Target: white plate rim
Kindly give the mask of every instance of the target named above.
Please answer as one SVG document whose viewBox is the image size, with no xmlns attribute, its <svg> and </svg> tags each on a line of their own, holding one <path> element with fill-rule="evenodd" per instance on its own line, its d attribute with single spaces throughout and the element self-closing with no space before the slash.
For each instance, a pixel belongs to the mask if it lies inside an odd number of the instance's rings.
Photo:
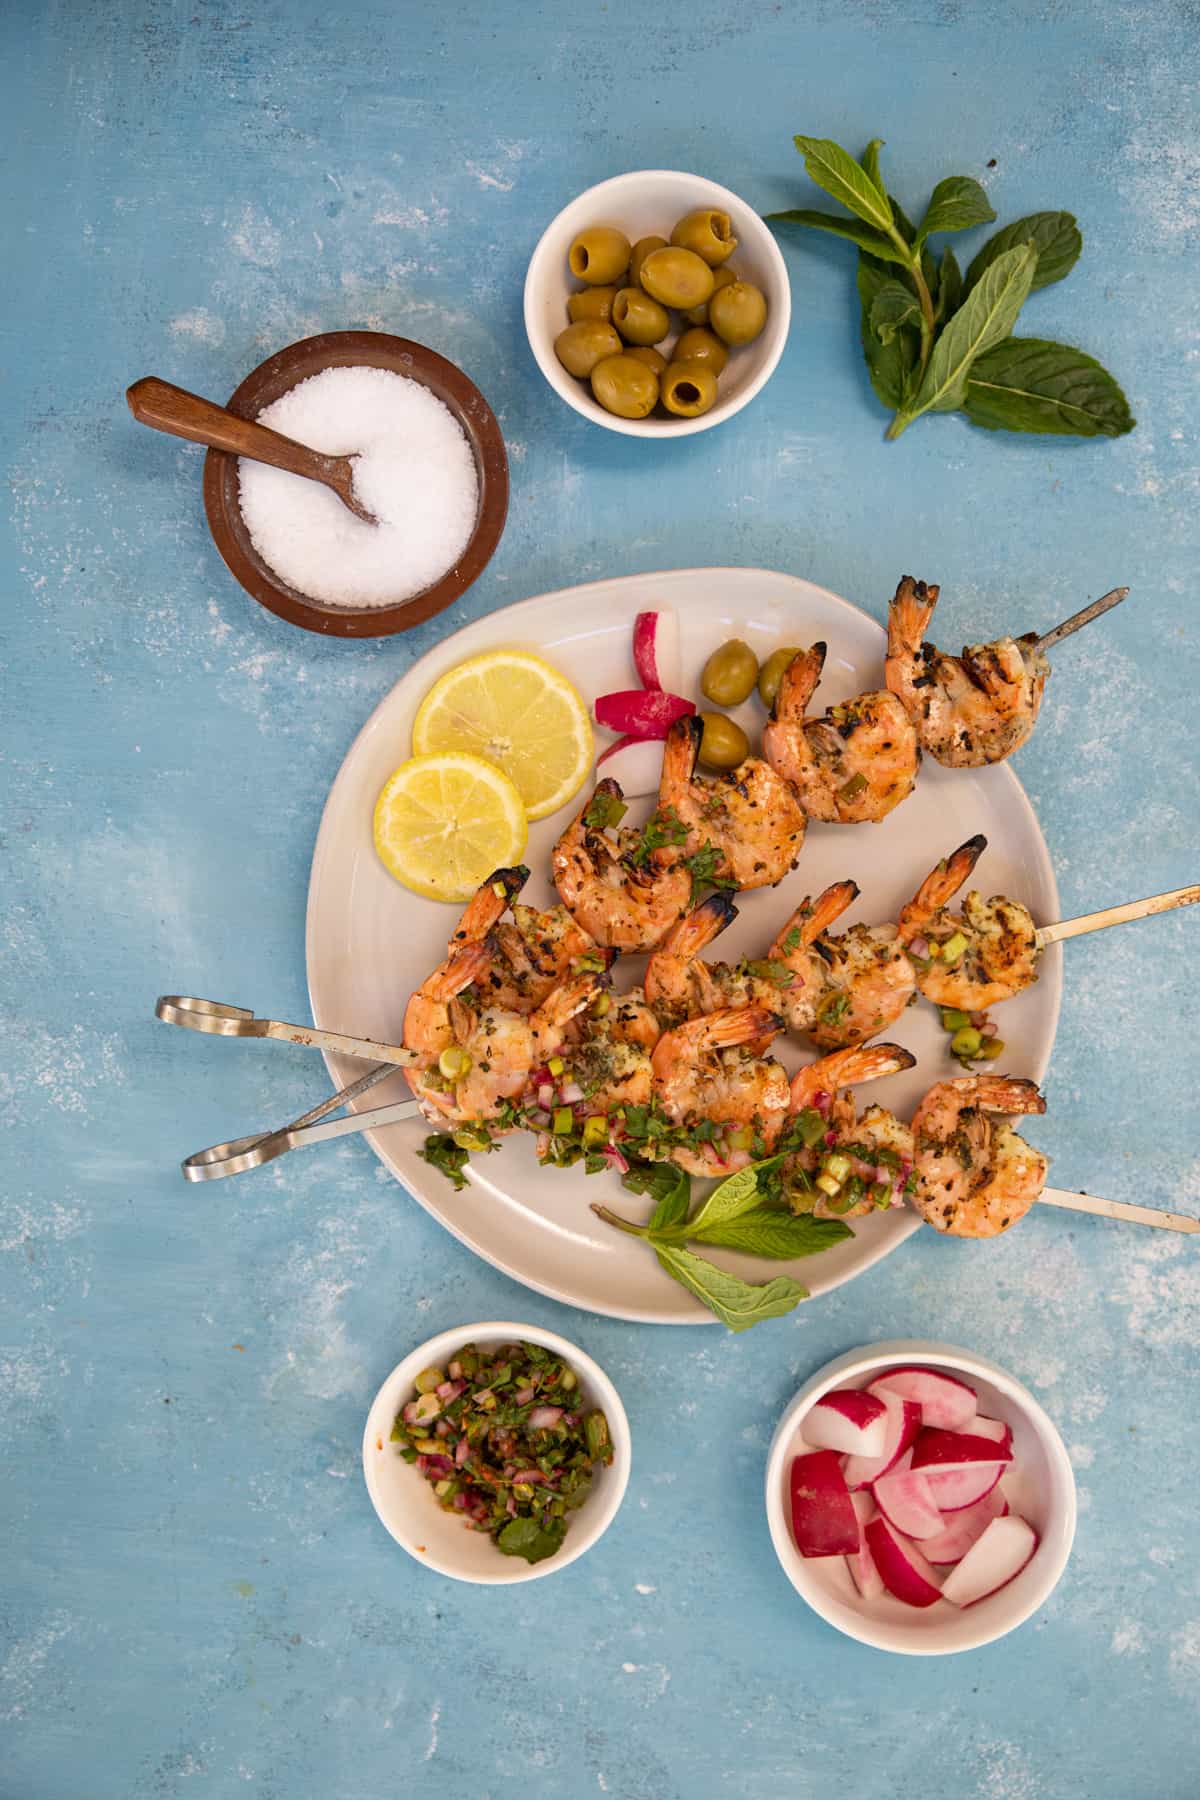
<svg viewBox="0 0 1200 1800">
<path fill-rule="evenodd" d="M 311 1015 L 319 1023 L 314 985 L 318 899 L 323 859 L 342 791 L 351 785 L 351 764 L 402 686 L 430 685 L 457 638 L 482 626 L 496 626 L 498 638 L 506 640 L 520 634 L 505 628 L 571 596 L 582 607 L 592 590 L 633 589 L 669 578 L 716 578 L 749 574 L 802 585 L 872 626 L 884 637 L 884 626 L 862 608 L 807 577 L 753 565 L 706 565 L 645 571 L 578 584 L 531 596 L 469 621 L 425 651 L 382 696 L 346 750 L 323 807 L 311 861 L 305 923 L 306 979 Z M 570 1288 L 532 1277 L 507 1258 L 479 1242 L 472 1230 L 452 1218 L 433 1198 L 429 1199 L 402 1173 L 374 1130 L 361 1135 L 403 1189 L 460 1242 L 509 1278 L 564 1305 L 630 1322 L 681 1326 L 716 1325 L 720 1321 L 696 1299 L 687 1311 L 612 1305 L 578 1297 Z M 1009 762 L 994 766 L 1010 783 L 1013 798 L 1028 820 L 1030 845 L 1058 917 L 1062 908 L 1050 853 L 1033 805 Z M 822 1286 L 805 1305 L 870 1269 L 921 1227 L 923 1220 L 909 1212 L 889 1241 L 870 1244 L 853 1267 Z M 1052 968 L 1043 979 L 1049 999 L 1047 1049 L 1034 1060 L 1030 1073 L 1040 1085 L 1044 1078 L 1056 1036 L 1062 996 L 1061 970 Z M 321 1052 L 335 1089 L 343 1084 L 334 1057 L 327 1051 Z M 486 646 L 474 646 L 467 654 L 479 654 Z"/>
</svg>

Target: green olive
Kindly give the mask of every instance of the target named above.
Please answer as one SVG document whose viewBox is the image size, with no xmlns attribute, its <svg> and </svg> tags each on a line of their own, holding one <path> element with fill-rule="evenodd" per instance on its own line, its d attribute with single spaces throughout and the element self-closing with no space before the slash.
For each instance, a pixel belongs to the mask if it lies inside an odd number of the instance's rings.
<svg viewBox="0 0 1200 1800">
<path fill-rule="evenodd" d="M 699 753 L 699 761 L 710 768 L 721 770 L 736 769 L 750 753 L 750 745 L 746 734 L 736 722 L 723 713 L 702 712 L 699 716 L 703 724 L 703 732 Z"/>
<path fill-rule="evenodd" d="M 754 689 L 759 673 L 758 660 L 751 648 L 742 640 L 734 639 L 726 642 L 710 655 L 702 672 L 700 686 L 703 696 L 721 707 L 737 706 L 746 700 Z"/>
<path fill-rule="evenodd" d="M 784 673 L 790 664 L 801 652 L 798 646 L 784 646 L 775 650 L 762 665 L 759 671 L 757 685 L 760 698 L 768 710 L 774 705 Z"/>
<path fill-rule="evenodd" d="M 683 316 L 689 325 L 705 325 L 709 323 L 709 314 L 711 299 L 685 311 Z M 714 285 L 714 292 L 740 278 L 730 265 L 726 264 L 713 269 Z"/>
<path fill-rule="evenodd" d="M 736 346 L 748 343 L 759 335 L 766 321 L 767 311 L 766 300 L 761 290 L 751 283 L 739 280 L 724 286 L 719 293 L 713 295 L 709 311 L 709 321 L 713 329 L 729 345 Z"/>
<path fill-rule="evenodd" d="M 614 300 L 612 310 L 612 323 L 627 342 L 643 345 L 654 345 L 666 336 L 670 328 L 670 318 L 665 308 L 638 287 L 621 288 Z"/>
<path fill-rule="evenodd" d="M 654 371 L 631 355 L 622 353 L 607 356 L 591 370 L 592 391 L 599 404 L 614 415 L 631 419 L 643 419 L 653 410 L 659 395 L 659 380 Z"/>
<path fill-rule="evenodd" d="M 631 345 L 626 347 L 624 354 L 642 363 L 660 378 L 668 366 L 666 357 L 657 349 L 651 346 Z"/>
<path fill-rule="evenodd" d="M 718 385 L 716 374 L 710 365 L 702 361 L 680 362 L 673 361 L 661 379 L 661 396 L 664 407 L 673 414 L 683 417 L 695 417 L 707 412 L 716 401 Z"/>
<path fill-rule="evenodd" d="M 684 248 L 668 246 L 651 252 L 644 260 L 641 270 L 641 285 L 646 292 L 665 306 L 686 309 L 708 300 L 713 291 L 714 281 L 712 270 L 695 252 Z"/>
<path fill-rule="evenodd" d="M 611 323 L 612 305 L 618 291 L 612 284 L 582 289 L 568 298 L 567 306 L 570 322 L 576 323 L 586 319 L 598 319 Z"/>
<path fill-rule="evenodd" d="M 674 347 L 673 361 L 696 361 L 705 363 L 718 378 L 726 366 L 729 352 L 725 344 L 710 330 L 704 327 L 693 327 L 682 333 Z"/>
<path fill-rule="evenodd" d="M 598 225 L 581 232 L 569 247 L 568 262 L 572 273 L 579 279 L 591 286 L 618 282 L 628 268 L 631 252 L 629 240 L 617 229 Z"/>
<path fill-rule="evenodd" d="M 737 247 L 738 239 L 733 235 L 729 215 L 722 211 L 710 208 L 700 208 L 692 211 L 678 221 L 671 233 L 671 244 L 693 250 L 712 268 L 724 263 Z"/>
<path fill-rule="evenodd" d="M 555 339 L 555 352 L 561 364 L 574 376 L 587 379 L 598 362 L 621 352 L 621 341 L 613 326 L 600 319 L 583 319 L 564 328 Z"/>
<path fill-rule="evenodd" d="M 631 285 L 641 285 L 641 270 L 646 257 L 656 250 L 667 248 L 667 240 L 658 235 L 650 235 L 636 240 L 631 255 L 628 276 Z"/>
</svg>

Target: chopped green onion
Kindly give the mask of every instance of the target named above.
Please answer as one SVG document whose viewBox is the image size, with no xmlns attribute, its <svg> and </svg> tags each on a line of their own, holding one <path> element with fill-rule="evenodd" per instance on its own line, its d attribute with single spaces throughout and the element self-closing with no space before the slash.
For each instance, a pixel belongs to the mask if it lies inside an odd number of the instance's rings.
<svg viewBox="0 0 1200 1800">
<path fill-rule="evenodd" d="M 574 1114 L 572 1106 L 560 1106 L 554 1110 L 552 1125 L 552 1131 L 555 1136 L 567 1136 L 572 1132 L 574 1125 Z"/>
<path fill-rule="evenodd" d="M 979 1057 L 985 1060 L 995 1060 L 1005 1051 L 1005 1042 L 996 1037 L 984 1037 L 978 1053 Z"/>
<path fill-rule="evenodd" d="M 956 931 L 951 937 L 941 944 L 940 953 L 942 960 L 948 964 L 956 963 L 962 956 L 969 946 L 969 939 L 961 932 Z"/>
<path fill-rule="evenodd" d="M 851 1195 L 846 1189 L 842 1189 L 836 1194 L 829 1197 L 826 1203 L 828 1211 L 835 1214 L 843 1214 L 848 1211 L 854 1203 Z"/>
<path fill-rule="evenodd" d="M 430 1366 L 420 1372 L 415 1380 L 415 1386 L 418 1394 L 422 1395 L 432 1392 L 445 1381 L 446 1377 L 442 1370 L 435 1366 Z"/>
<path fill-rule="evenodd" d="M 970 1017 L 968 1013 L 960 1009 L 949 1007 L 940 1007 L 942 1028 L 948 1032 L 956 1032 L 970 1025 Z"/>
<path fill-rule="evenodd" d="M 867 787 L 867 778 L 861 773 L 856 773 L 839 788 L 838 797 L 845 801 L 850 802 L 856 799 Z"/>
<path fill-rule="evenodd" d="M 796 1128 L 805 1146 L 811 1148 L 823 1137 L 827 1128 L 825 1120 L 815 1108 L 806 1108 L 801 1111 L 796 1120 Z"/>
<path fill-rule="evenodd" d="M 602 954 L 590 952 L 584 954 L 577 959 L 577 969 L 582 972 L 603 973 L 607 966 L 606 960 Z"/>
<path fill-rule="evenodd" d="M 850 1174 L 851 1166 L 849 1158 L 841 1152 L 834 1151 L 824 1158 L 822 1164 L 822 1173 L 831 1177 L 840 1185 Z"/>
<path fill-rule="evenodd" d="M 492 883 L 492 891 L 496 897 L 507 900 L 508 896 L 507 889 L 503 881 L 496 881 Z"/>
<path fill-rule="evenodd" d="M 605 1017 L 611 1009 L 612 1000 L 609 994 L 601 993 L 593 1003 L 591 1010 L 594 1017 L 601 1018 Z"/>
<path fill-rule="evenodd" d="M 555 1077 L 559 1077 L 564 1073 L 565 1065 L 563 1059 L 556 1055 L 548 1059 L 547 1067 L 551 1075 Z"/>
<path fill-rule="evenodd" d="M 438 1068 L 441 1074 L 447 1081 L 456 1082 L 464 1078 L 472 1066 L 472 1059 L 467 1051 L 457 1046 L 449 1046 L 441 1052 L 438 1059 Z"/>
<path fill-rule="evenodd" d="M 727 1139 L 727 1145 L 731 1150 L 746 1151 L 752 1149 L 754 1140 L 754 1132 L 752 1127 L 744 1126 L 730 1133 Z"/>
<path fill-rule="evenodd" d="M 884 1209 L 890 1207 L 892 1190 L 889 1184 L 884 1183 L 874 1185 L 871 1190 L 870 1197 L 872 1203 L 876 1209 Z"/>
<path fill-rule="evenodd" d="M 583 1420 L 584 1430 L 588 1451 L 594 1460 L 611 1462 L 613 1453 L 605 1414 L 597 1409 L 587 1413 Z"/>
<path fill-rule="evenodd" d="M 830 1174 L 822 1172 L 815 1179 L 815 1185 L 827 1196 L 831 1199 L 840 1193 L 841 1183 Z"/>
<path fill-rule="evenodd" d="M 452 1133 L 454 1143 L 461 1149 L 484 1151 L 491 1147 L 491 1139 L 486 1130 L 478 1127 L 461 1127 Z"/>
<path fill-rule="evenodd" d="M 585 1149 L 595 1148 L 608 1140 L 609 1124 L 606 1115 L 592 1115 L 585 1120 L 582 1133 L 582 1141 Z"/>
<path fill-rule="evenodd" d="M 983 1035 L 976 1027 L 968 1026 L 955 1032 L 950 1043 L 950 1052 L 956 1057 L 969 1059 L 978 1055 L 983 1041 Z"/>
</svg>

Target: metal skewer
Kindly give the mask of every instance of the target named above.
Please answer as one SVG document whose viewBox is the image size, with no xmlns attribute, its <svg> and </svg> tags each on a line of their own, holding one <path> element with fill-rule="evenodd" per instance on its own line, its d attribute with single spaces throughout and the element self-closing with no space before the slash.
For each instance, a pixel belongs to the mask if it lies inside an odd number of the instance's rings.
<svg viewBox="0 0 1200 1800">
<path fill-rule="evenodd" d="M 1043 948 L 1052 943 L 1122 923 L 1200 903 L 1200 884 L 1193 884 L 1176 890 L 1104 909 L 1037 929 L 1036 936 L 1038 947 Z"/>
<path fill-rule="evenodd" d="M 1184 1233 L 1200 1233 L 1200 1220 L 1166 1210 L 1047 1188 L 1038 1197 L 1038 1201 L 1062 1208 L 1089 1213 L 1125 1222 L 1152 1226 Z"/>
<path fill-rule="evenodd" d="M 327 1117 L 396 1072 L 394 1064 L 382 1063 L 289 1124 L 275 1130 L 222 1142 L 188 1156 L 181 1165 L 184 1178 L 191 1182 L 218 1179 L 260 1167 L 292 1149 L 388 1124 L 413 1116 L 419 1109 L 414 1098 L 369 1111 L 331 1120 Z"/>
<path fill-rule="evenodd" d="M 1060 624 L 1038 640 L 1033 647 L 1036 652 L 1046 652 L 1067 637 L 1122 602 L 1130 591 L 1127 586 L 1114 589 Z"/>
<path fill-rule="evenodd" d="M 155 1014 L 159 1019 L 191 1030 L 228 1037 L 268 1039 L 327 1050 L 333 1053 L 398 1066 L 410 1066 L 418 1060 L 418 1053 L 407 1048 L 312 1027 L 256 1017 L 252 1011 L 231 1005 L 189 996 L 165 995 L 156 1001 Z"/>
</svg>

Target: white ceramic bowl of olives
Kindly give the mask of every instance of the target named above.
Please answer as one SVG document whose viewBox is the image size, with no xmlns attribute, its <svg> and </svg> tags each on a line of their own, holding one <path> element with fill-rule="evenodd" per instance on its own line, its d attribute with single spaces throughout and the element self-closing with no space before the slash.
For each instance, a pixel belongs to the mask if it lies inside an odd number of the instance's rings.
<svg viewBox="0 0 1200 1800">
<path fill-rule="evenodd" d="M 790 291 L 784 259 L 770 230 L 750 205 L 718 184 L 681 171 L 651 170 L 622 174 L 588 189 L 557 214 L 540 239 L 529 264 L 524 291 L 525 329 L 537 364 L 556 393 L 582 416 L 615 432 L 647 438 L 689 435 L 721 423 L 742 409 L 770 378 L 782 354 L 790 323 Z"/>
</svg>

